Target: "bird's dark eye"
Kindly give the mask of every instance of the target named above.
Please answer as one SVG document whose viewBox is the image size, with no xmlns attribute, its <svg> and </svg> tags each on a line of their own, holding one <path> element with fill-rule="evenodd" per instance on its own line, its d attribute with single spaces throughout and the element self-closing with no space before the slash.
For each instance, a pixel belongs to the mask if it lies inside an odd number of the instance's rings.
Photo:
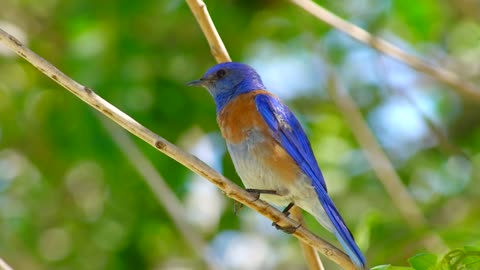
<svg viewBox="0 0 480 270">
<path fill-rule="evenodd" d="M 217 71 L 216 74 L 217 78 L 220 79 L 222 78 L 226 75 L 226 71 L 223 69 L 221 69 Z"/>
</svg>

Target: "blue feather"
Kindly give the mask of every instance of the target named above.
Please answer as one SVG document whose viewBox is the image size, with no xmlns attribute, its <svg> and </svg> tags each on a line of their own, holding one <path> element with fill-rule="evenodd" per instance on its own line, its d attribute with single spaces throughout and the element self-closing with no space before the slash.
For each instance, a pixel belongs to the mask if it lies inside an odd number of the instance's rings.
<svg viewBox="0 0 480 270">
<path fill-rule="evenodd" d="M 324 209 L 335 229 L 335 235 L 347 253 L 355 264 L 362 269 L 365 268 L 365 260 L 353 237 L 328 194 L 326 185 L 323 176 L 315 158 L 309 141 L 304 131 L 299 122 L 289 108 L 275 97 L 264 94 L 260 94 L 255 97 L 257 109 L 264 119 L 272 132 L 273 137 L 277 140 L 293 159 L 303 172 L 306 175 L 310 178 L 320 201 Z"/>
<path fill-rule="evenodd" d="M 272 96 L 261 94 L 255 97 L 255 99 L 258 110 L 265 120 L 272 131 L 275 138 L 287 151 L 301 168 L 303 172 L 313 180 L 314 184 L 321 186 L 323 190 L 327 191 L 327 188 L 322 174 L 315 159 L 308 139 L 300 124 L 292 112 L 288 108 L 288 107 Z"/>
</svg>

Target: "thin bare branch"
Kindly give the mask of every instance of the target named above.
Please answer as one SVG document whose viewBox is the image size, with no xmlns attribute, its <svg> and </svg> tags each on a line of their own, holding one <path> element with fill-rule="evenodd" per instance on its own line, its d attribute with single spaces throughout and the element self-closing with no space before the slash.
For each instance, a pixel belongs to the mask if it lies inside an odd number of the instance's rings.
<svg viewBox="0 0 480 270">
<path fill-rule="evenodd" d="M 0 259 L 0 270 L 13 270 L 13 268 L 8 265 L 1 257 Z"/>
<path fill-rule="evenodd" d="M 317 252 L 314 248 L 309 245 L 308 245 L 301 241 L 299 241 L 302 251 L 306 260 L 307 265 L 310 270 L 325 270 L 325 269 L 319 256 Z M 305 223 L 303 217 L 301 208 L 294 206 L 290 211 L 290 216 L 302 224 L 302 226 L 305 226 Z"/>
<path fill-rule="evenodd" d="M 200 24 L 209 44 L 212 49 L 212 53 L 218 63 L 229 61 L 231 61 L 227 51 L 208 13 L 205 3 L 200 0 L 187 0 L 188 3 L 199 24 Z M 324 270 L 323 265 L 318 254 L 313 247 L 301 241 L 299 241 L 306 260 L 310 270 Z M 301 209 L 295 206 L 291 211 L 291 217 L 300 222 L 304 226 L 305 224 L 303 218 Z M 214 50 L 214 48 L 223 48 L 220 51 Z M 206 24 L 205 21 L 210 23 Z"/>
<path fill-rule="evenodd" d="M 276 223 L 286 224 L 290 226 L 298 226 L 297 222 L 287 217 L 282 213 L 262 200 L 258 200 L 252 195 L 220 174 L 196 157 L 182 150 L 162 137 L 154 133 L 109 103 L 99 96 L 91 89 L 78 83 L 69 77 L 45 60 L 26 47 L 14 37 L 0 29 L 0 44 L 3 44 L 25 59 L 43 73 L 68 90 L 85 102 L 133 134 L 192 171 L 205 178 L 222 190 L 229 197 L 255 210 Z M 293 235 L 310 245 L 345 269 L 355 269 L 355 267 L 347 255 L 337 248 L 314 234 L 304 227 L 300 226 Z"/>
<path fill-rule="evenodd" d="M 310 0 L 290 0 L 290 1 L 329 25 L 370 46 L 391 57 L 412 67 L 417 70 L 425 73 L 431 76 L 437 80 L 450 86 L 454 90 L 466 97 L 476 101 L 480 101 L 480 90 L 471 83 L 466 81 L 456 74 L 441 67 L 435 67 L 416 57 L 407 53 L 399 48 L 388 42 L 371 34 L 363 29 L 339 17 Z"/>
<path fill-rule="evenodd" d="M 332 74 L 328 86 L 328 91 L 347 121 L 354 135 L 364 151 L 367 159 L 370 165 L 395 205 L 403 216 L 409 226 L 416 229 L 422 229 L 427 226 L 427 222 L 416 202 L 405 187 L 389 159 L 378 143 L 359 110 L 354 101 L 347 91 L 339 86 L 335 77 Z M 424 242 L 430 248 L 437 250 L 445 250 L 446 246 L 438 236 L 431 234 Z"/>
<path fill-rule="evenodd" d="M 205 3 L 201 0 L 186 0 L 186 1 L 195 17 L 201 28 L 210 46 L 211 52 L 214 57 L 218 63 L 226 62 L 230 62 L 231 59 L 219 35 L 209 14 Z"/>
<path fill-rule="evenodd" d="M 399 95 L 403 96 L 411 105 L 417 112 L 430 129 L 437 139 L 440 147 L 443 151 L 451 155 L 457 155 L 462 157 L 467 160 L 471 160 L 470 156 L 458 146 L 452 142 L 444 131 L 436 124 L 434 120 L 423 111 L 413 97 L 404 91 L 399 90 L 401 89 L 396 89 L 395 92 Z"/>
<path fill-rule="evenodd" d="M 376 140 L 348 92 L 340 88 L 332 74 L 328 88 L 330 94 L 347 121 L 355 137 L 364 150 L 367 158 L 378 178 L 381 181 L 389 195 L 408 223 L 413 227 L 417 228 L 425 225 L 426 221 L 418 206 L 403 185 L 399 176 L 397 175 L 393 166 L 384 152 L 379 145 Z"/>
<path fill-rule="evenodd" d="M 133 141 L 124 130 L 115 125 L 104 117 L 98 116 L 103 126 L 116 143 L 122 152 L 141 176 L 153 192 L 160 205 L 162 205 L 174 223 L 176 227 L 192 249 L 199 257 L 203 259 L 210 269 L 220 269 L 219 267 L 211 257 L 208 251 L 208 246 L 200 236 L 200 233 L 188 224 L 183 213 L 186 213 L 185 209 L 174 193 L 166 183 L 164 179 L 152 164 L 138 148 Z"/>
<path fill-rule="evenodd" d="M 433 119 L 424 112 L 414 98 L 408 94 L 407 87 L 403 87 L 401 88 L 390 83 L 387 77 L 389 70 L 382 59 L 382 55 L 379 55 L 377 72 L 381 74 L 380 78 L 383 78 L 383 84 L 387 90 L 391 91 L 393 94 L 401 96 L 412 106 L 427 125 L 436 138 L 437 138 L 440 149 L 441 149 L 448 154 L 461 156 L 467 160 L 471 160 L 467 153 L 460 148 L 451 141 L 441 127 L 437 125 Z"/>
</svg>

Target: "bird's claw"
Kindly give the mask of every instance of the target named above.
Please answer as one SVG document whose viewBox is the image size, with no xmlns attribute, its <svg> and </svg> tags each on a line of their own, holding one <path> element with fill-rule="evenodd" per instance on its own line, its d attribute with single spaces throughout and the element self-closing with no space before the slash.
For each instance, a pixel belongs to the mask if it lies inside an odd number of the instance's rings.
<svg viewBox="0 0 480 270">
<path fill-rule="evenodd" d="M 277 230 L 281 230 L 284 232 L 288 234 L 292 234 L 302 225 L 300 224 L 296 226 L 281 226 L 274 222 L 272 222 L 272 226 L 274 226 Z M 288 204 L 288 206 L 281 212 L 287 217 L 289 217 L 291 208 L 294 206 L 294 203 L 292 202 Z"/>
<path fill-rule="evenodd" d="M 253 202 L 259 200 L 261 194 L 265 194 L 278 195 L 277 191 L 273 190 L 257 189 L 252 189 L 248 188 L 245 190 L 254 196 L 255 196 Z M 243 204 L 240 203 L 236 201 L 234 201 L 234 212 L 235 216 L 243 207 Z"/>
<path fill-rule="evenodd" d="M 235 200 L 234 199 L 233 205 L 233 209 L 234 215 L 237 215 L 241 209 L 242 209 L 244 205 L 239 202 Z"/>
<path fill-rule="evenodd" d="M 272 226 L 273 226 L 278 230 L 280 230 L 288 234 L 292 234 L 295 233 L 298 228 L 301 227 L 301 224 L 299 224 L 296 226 L 281 226 L 274 222 L 273 221 Z"/>
<path fill-rule="evenodd" d="M 278 192 L 275 190 L 258 189 L 254 189 L 248 188 L 245 190 L 254 196 L 255 196 L 255 200 L 253 201 L 257 201 L 260 197 L 261 194 L 267 194 L 274 195 L 278 195 Z"/>
</svg>

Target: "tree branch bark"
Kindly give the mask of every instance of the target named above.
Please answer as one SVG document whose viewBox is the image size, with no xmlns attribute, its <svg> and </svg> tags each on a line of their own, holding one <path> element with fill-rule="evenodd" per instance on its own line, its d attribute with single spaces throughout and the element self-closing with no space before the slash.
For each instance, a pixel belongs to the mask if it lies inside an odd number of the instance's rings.
<svg viewBox="0 0 480 270">
<path fill-rule="evenodd" d="M 207 40 L 211 50 L 212 54 L 218 63 L 226 62 L 230 62 L 231 59 L 218 33 L 210 16 L 205 3 L 201 0 L 186 0 L 186 1 L 195 17 L 203 32 Z"/>
<path fill-rule="evenodd" d="M 101 115 L 97 114 L 100 122 L 124 155 L 134 168 L 142 177 L 153 193 L 160 205 L 163 206 L 167 213 L 170 217 L 178 230 L 192 250 L 195 253 L 205 262 L 209 269 L 214 270 L 220 269 L 219 265 L 216 263 L 209 253 L 209 247 L 200 236 L 199 232 L 194 229 L 186 220 L 184 214 L 186 212 L 182 204 L 173 191 L 169 187 L 164 179 L 147 158 L 139 149 L 125 131 Z"/>
<path fill-rule="evenodd" d="M 204 2 L 200 0 L 186 0 L 192 12 L 195 16 L 205 35 L 212 51 L 212 54 L 218 63 L 231 61 L 225 46 L 210 17 L 206 6 Z M 299 241 L 308 266 L 310 270 L 324 270 L 323 265 L 315 249 L 311 246 L 301 241 Z M 291 217 L 299 222 L 303 225 L 305 225 L 302 214 L 302 210 L 295 206 L 291 211 Z"/>
<path fill-rule="evenodd" d="M 182 150 L 162 137 L 156 134 L 140 124 L 129 116 L 99 96 L 90 88 L 82 85 L 72 79 L 41 57 L 26 47 L 17 39 L 4 31 L 0 28 L 0 43 L 5 45 L 34 66 L 47 76 L 91 106 L 114 121 L 125 129 L 194 172 L 205 178 L 222 190 L 229 197 L 255 210 L 276 223 L 280 223 L 292 226 L 298 226 L 297 222 L 287 217 L 279 211 L 261 200 L 257 200 L 255 197 L 220 174 L 203 162 L 194 156 Z M 293 235 L 312 246 L 345 269 L 355 269 L 355 267 L 347 255 L 337 248 L 326 241 L 320 238 L 305 228 L 300 226 Z"/>
<path fill-rule="evenodd" d="M 309 269 L 312 270 L 325 270 L 325 269 L 319 256 L 315 249 L 305 243 L 301 241 L 299 241 L 300 246 L 304 255 L 305 259 Z M 301 226 L 305 226 L 305 223 L 303 217 L 301 208 L 294 206 L 290 211 L 291 215 L 290 216 L 294 219 L 298 221 L 303 225 Z"/>
<path fill-rule="evenodd" d="M 347 91 L 339 86 L 334 75 L 331 75 L 329 82 L 328 89 L 330 95 L 344 116 L 360 146 L 364 149 L 365 155 L 370 165 L 392 200 L 394 205 L 398 208 L 404 219 L 411 228 L 420 229 L 427 227 L 427 221 L 413 197 L 411 196 L 386 154 L 378 143 L 375 137 L 367 125 L 354 101 Z M 447 248 L 446 245 L 438 235 L 430 234 L 424 242 L 428 248 L 444 252 Z"/>
<path fill-rule="evenodd" d="M 293 3 L 327 24 L 343 32 L 357 40 L 364 43 L 393 58 L 412 67 L 417 70 L 431 76 L 437 80 L 448 85 L 454 90 L 466 98 L 480 102 L 480 90 L 471 83 L 467 82 L 455 73 L 439 67 L 434 67 L 422 60 L 414 56 L 409 54 L 385 40 L 372 35 L 363 29 L 339 17 L 310 0 L 289 0 Z"/>
<path fill-rule="evenodd" d="M 13 270 L 13 268 L 6 263 L 1 257 L 0 259 L 0 270 Z"/>
</svg>

